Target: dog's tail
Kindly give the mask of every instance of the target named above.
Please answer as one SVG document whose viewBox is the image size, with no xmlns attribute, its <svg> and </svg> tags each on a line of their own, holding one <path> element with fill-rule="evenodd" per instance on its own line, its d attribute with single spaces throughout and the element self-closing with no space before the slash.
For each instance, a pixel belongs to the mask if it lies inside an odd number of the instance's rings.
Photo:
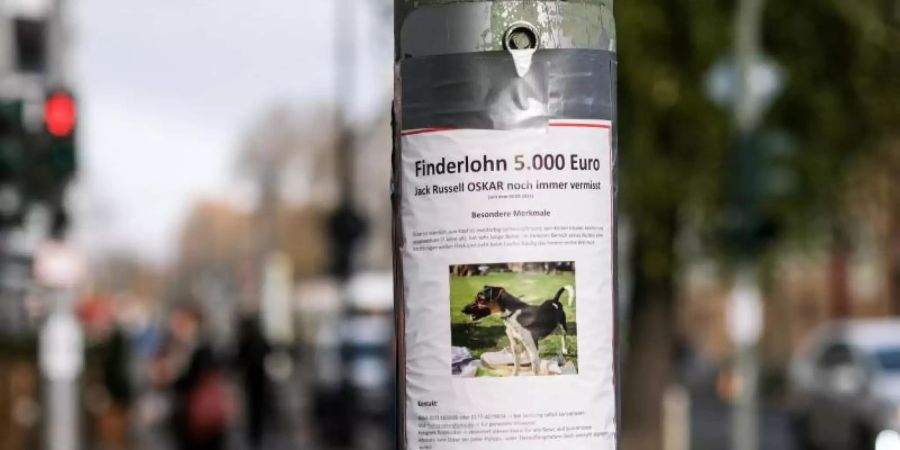
<svg viewBox="0 0 900 450">
<path fill-rule="evenodd" d="M 571 308 L 575 301 L 575 291 L 573 285 L 566 285 L 559 289 L 555 296 L 554 300 L 558 302 L 564 292 L 568 294 L 568 304 Z"/>
</svg>

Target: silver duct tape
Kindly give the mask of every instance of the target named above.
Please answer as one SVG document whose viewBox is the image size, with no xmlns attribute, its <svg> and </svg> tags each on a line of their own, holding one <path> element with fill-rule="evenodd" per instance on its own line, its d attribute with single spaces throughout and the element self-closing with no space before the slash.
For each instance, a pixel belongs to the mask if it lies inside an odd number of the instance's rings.
<svg viewBox="0 0 900 450">
<path fill-rule="evenodd" d="M 398 2 L 396 52 L 398 59 L 402 58 L 504 50 L 503 37 L 507 29 L 514 24 L 524 22 L 532 26 L 537 33 L 540 48 L 549 49 L 576 48 L 615 51 L 615 29 L 612 0 L 596 0 L 562 1 L 557 0 L 533 1 L 510 0 L 505 1 L 425 0 L 407 0 Z"/>
<path fill-rule="evenodd" d="M 480 129 L 507 129 L 544 127 L 550 119 L 596 119 L 615 120 L 615 54 L 609 51 L 576 49 L 540 50 L 534 54 L 531 67 L 526 75 L 519 78 L 511 55 L 506 51 L 470 53 L 406 59 L 400 63 L 400 106 L 403 129 L 442 127 Z"/>
</svg>

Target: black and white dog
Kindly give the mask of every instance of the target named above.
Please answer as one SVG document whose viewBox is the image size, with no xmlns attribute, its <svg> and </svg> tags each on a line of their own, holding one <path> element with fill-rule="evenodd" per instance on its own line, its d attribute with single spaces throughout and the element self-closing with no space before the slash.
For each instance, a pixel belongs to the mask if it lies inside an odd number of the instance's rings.
<svg viewBox="0 0 900 450">
<path fill-rule="evenodd" d="M 545 301 L 538 306 L 531 305 L 510 294 L 503 287 L 487 286 L 477 293 L 474 300 L 461 311 L 475 321 L 491 315 L 499 317 L 503 320 L 513 356 L 514 366 L 514 375 L 518 375 L 519 367 L 519 352 L 517 347 L 521 346 L 527 352 L 534 374 L 538 376 L 540 369 L 540 357 L 537 342 L 559 329 L 561 330 L 561 347 L 563 355 L 567 354 L 566 341 L 567 326 L 565 313 L 560 298 L 564 292 L 568 293 L 568 302 L 570 306 L 574 303 L 575 297 L 574 287 L 567 285 L 558 290 L 554 298 Z"/>
</svg>

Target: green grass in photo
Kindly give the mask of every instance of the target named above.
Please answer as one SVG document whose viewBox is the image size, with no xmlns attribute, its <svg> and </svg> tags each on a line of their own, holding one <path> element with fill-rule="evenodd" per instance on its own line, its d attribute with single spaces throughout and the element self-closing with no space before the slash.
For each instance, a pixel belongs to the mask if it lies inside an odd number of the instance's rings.
<svg viewBox="0 0 900 450">
<path fill-rule="evenodd" d="M 462 309 L 475 298 L 476 294 L 486 286 L 497 286 L 505 288 L 509 293 L 532 305 L 539 305 L 548 299 L 552 299 L 560 288 L 566 285 L 575 286 L 575 272 L 563 272 L 550 274 L 536 271 L 519 273 L 506 272 L 489 274 L 484 276 L 450 276 L 451 330 L 452 346 L 467 347 L 475 358 L 479 358 L 483 352 L 497 351 L 509 346 L 502 319 L 494 316 L 486 317 L 475 323 L 468 316 L 462 313 Z M 568 296 L 564 293 L 560 300 L 564 306 L 568 330 L 566 342 L 569 354 L 566 359 L 577 363 L 577 333 L 575 315 L 578 300 L 576 287 L 576 302 L 570 307 Z M 556 332 L 538 342 L 541 359 L 556 357 L 560 352 L 560 334 Z"/>
</svg>

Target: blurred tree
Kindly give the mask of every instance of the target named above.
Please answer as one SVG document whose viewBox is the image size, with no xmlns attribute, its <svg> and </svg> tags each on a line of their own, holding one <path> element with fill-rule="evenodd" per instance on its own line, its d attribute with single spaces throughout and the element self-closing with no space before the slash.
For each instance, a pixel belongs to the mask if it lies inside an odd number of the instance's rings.
<svg viewBox="0 0 900 450">
<path fill-rule="evenodd" d="M 330 206 L 334 204 L 336 187 L 334 172 L 335 159 L 333 149 L 337 137 L 332 114 L 325 108 L 298 109 L 285 105 L 275 105 L 259 117 L 248 133 L 238 155 L 236 167 L 239 175 L 248 181 L 257 198 L 259 250 L 265 253 L 272 249 L 276 228 L 275 220 L 282 199 L 299 203 L 311 203 Z"/>
<path fill-rule="evenodd" d="M 623 443 L 629 449 L 661 449 L 659 429 L 661 423 L 660 408 L 663 393 L 672 377 L 672 364 L 675 345 L 674 297 L 676 265 L 674 242 L 680 226 L 684 209 L 696 203 L 710 204 L 715 201 L 728 135 L 728 116 L 707 100 L 703 85 L 704 76 L 715 61 L 730 50 L 731 2 L 707 0 L 618 2 L 616 7 L 619 62 L 620 203 L 633 229 L 632 270 L 634 286 L 626 344 L 623 395 Z"/>
<path fill-rule="evenodd" d="M 190 298 L 195 286 L 213 278 L 231 284 L 244 306 L 252 309 L 259 294 L 257 285 L 261 258 L 271 250 L 279 250 L 291 259 L 295 277 L 299 279 L 325 275 L 328 261 L 328 218 L 338 199 L 335 153 L 336 137 L 332 115 L 326 107 L 299 107 L 276 105 L 260 116 L 250 128 L 238 153 L 235 166 L 238 183 L 243 183 L 250 197 L 249 208 L 224 200 L 206 200 L 197 202 L 182 226 L 176 265 L 168 298 Z M 356 195 L 358 206 L 379 232 L 367 245 L 361 257 L 366 268 L 388 269 L 392 260 L 389 232 L 391 220 L 388 190 L 391 136 L 384 116 L 360 127 L 358 134 L 358 157 L 354 161 Z"/>
<path fill-rule="evenodd" d="M 265 263 L 272 252 L 280 249 L 279 234 L 279 223 L 284 201 L 290 197 L 286 194 L 300 194 L 299 203 L 333 206 L 336 188 L 332 168 L 335 164 L 333 148 L 336 137 L 333 115 L 318 108 L 299 109 L 282 104 L 273 106 L 251 126 L 237 160 L 238 174 L 248 181 L 252 191 L 256 194 L 255 217 L 253 229 L 247 231 L 255 236 L 255 254 L 248 256 L 256 270 L 249 269 L 255 275 L 249 275 L 250 284 L 251 299 L 259 298 Z M 309 228 L 293 230 L 298 233 L 310 232 Z M 254 300 L 245 305 L 254 310 Z"/>
<path fill-rule="evenodd" d="M 772 120 L 791 132 L 798 144 L 796 160 L 796 186 L 790 197 L 784 199 L 779 208 L 794 238 L 823 235 L 830 241 L 831 316 L 844 317 L 850 312 L 848 264 L 854 220 L 839 200 L 846 196 L 851 168 L 869 159 L 884 159 L 884 153 L 872 151 L 884 146 L 884 142 L 897 134 L 896 124 L 900 122 L 900 105 L 893 101 L 884 101 L 900 96 L 900 33 L 896 2 L 889 0 L 864 0 L 852 3 L 830 0 L 821 2 L 812 1 L 788 4 L 772 1 L 767 16 L 766 45 L 785 68 L 790 78 L 789 90 L 772 114 Z M 815 217 L 819 222 L 806 220 Z"/>
<path fill-rule="evenodd" d="M 900 174 L 900 138 L 885 144 L 873 157 L 859 162 L 853 169 L 850 180 L 852 187 L 846 199 L 848 211 L 855 217 L 863 218 L 876 235 L 876 241 L 880 243 L 879 253 L 883 256 L 886 266 L 887 312 L 894 315 L 900 315 L 900 185 L 897 174 Z"/>
<path fill-rule="evenodd" d="M 273 225 L 267 218 L 276 215 L 277 210 L 285 205 L 304 206 L 326 209 L 335 208 L 340 196 L 337 154 L 338 137 L 334 122 L 335 116 L 328 107 L 314 106 L 297 107 L 277 105 L 261 116 L 251 128 L 239 153 L 236 166 L 238 175 L 247 183 L 256 199 L 258 231 L 273 230 Z M 358 213 L 365 218 L 373 233 L 359 250 L 358 263 L 369 269 L 388 269 L 391 263 L 391 249 L 388 231 L 391 223 L 389 192 L 391 133 L 387 115 L 348 125 L 353 128 L 352 141 L 343 144 L 352 146 L 354 155 L 349 166 L 339 169 L 352 171 L 353 204 Z M 261 249 L 269 246 L 264 241 L 269 238 L 264 235 L 259 237 Z"/>
<path fill-rule="evenodd" d="M 734 2 L 721 0 L 638 0 L 617 3 L 619 69 L 620 202 L 634 233 L 633 268 L 635 286 L 629 320 L 623 392 L 623 419 L 626 449 L 660 449 L 660 403 L 664 389 L 671 379 L 677 336 L 674 320 L 676 278 L 679 268 L 674 241 L 689 223 L 698 225 L 707 250 L 728 259 L 720 238 L 731 136 L 728 112 L 713 106 L 704 93 L 704 77 L 716 61 L 731 54 Z M 838 198 L 846 187 L 846 167 L 896 131 L 892 130 L 900 120 L 900 104 L 893 101 L 900 93 L 900 43 L 893 0 L 863 0 L 856 2 L 806 0 L 769 3 L 764 17 L 763 48 L 786 73 L 787 86 L 763 125 L 786 135 L 794 148 L 780 162 L 789 173 L 788 187 L 766 197 L 762 208 L 772 227 L 769 241 L 806 239 L 836 232 L 845 223 Z M 768 185 L 777 183 L 767 172 L 758 181 Z"/>
</svg>

